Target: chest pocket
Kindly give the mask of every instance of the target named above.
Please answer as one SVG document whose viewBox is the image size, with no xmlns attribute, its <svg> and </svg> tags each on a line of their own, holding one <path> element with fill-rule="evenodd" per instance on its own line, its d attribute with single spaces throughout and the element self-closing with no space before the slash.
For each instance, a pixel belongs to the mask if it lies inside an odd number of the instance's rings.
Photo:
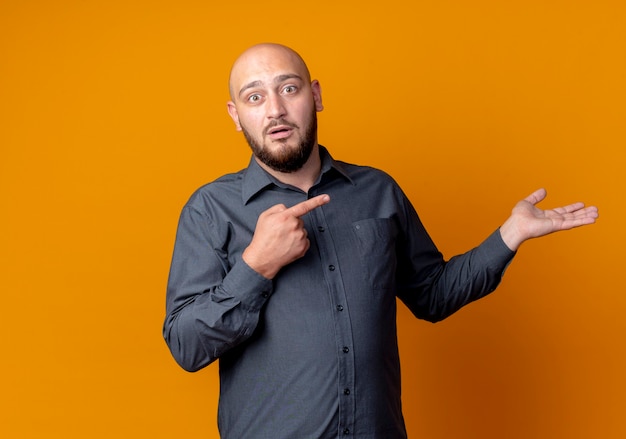
<svg viewBox="0 0 626 439">
<path fill-rule="evenodd" d="M 396 242 L 398 235 L 398 231 L 397 226 L 393 219 L 387 218 L 373 218 L 359 221 L 352 223 L 352 231 L 356 238 L 358 253 L 356 256 L 362 264 L 363 271 L 370 285 L 375 289 L 386 289 L 394 287 L 395 274 L 397 265 L 396 254 Z"/>
</svg>

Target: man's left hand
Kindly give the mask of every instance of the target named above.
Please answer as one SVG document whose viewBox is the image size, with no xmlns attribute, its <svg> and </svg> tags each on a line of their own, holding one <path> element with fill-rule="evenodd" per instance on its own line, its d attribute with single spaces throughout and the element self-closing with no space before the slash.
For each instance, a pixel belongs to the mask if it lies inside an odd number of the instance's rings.
<svg viewBox="0 0 626 439">
<path fill-rule="evenodd" d="M 539 189 L 523 200 L 519 201 L 513 209 L 511 215 L 500 229 L 502 239 L 511 250 L 516 251 L 524 241 L 556 232 L 594 223 L 598 217 L 598 209 L 594 206 L 587 207 L 580 202 L 548 210 L 541 209 L 535 206 L 545 198 L 547 193 L 545 189 Z"/>
</svg>

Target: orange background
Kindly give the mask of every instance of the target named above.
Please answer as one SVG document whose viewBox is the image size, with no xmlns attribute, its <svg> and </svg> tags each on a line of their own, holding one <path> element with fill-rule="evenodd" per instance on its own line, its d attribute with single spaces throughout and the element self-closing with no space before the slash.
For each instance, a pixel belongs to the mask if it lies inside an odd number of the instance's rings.
<svg viewBox="0 0 626 439">
<path fill-rule="evenodd" d="M 435 241 L 447 257 L 475 246 L 505 219 L 514 203 L 541 185 L 549 189 L 548 207 L 580 200 L 599 205 L 602 217 L 597 225 L 525 243 L 498 292 L 436 325 L 414 320 L 402 306 L 399 318 L 406 420 L 411 438 L 626 438 L 626 342 L 624 270 L 624 170 L 626 151 L 626 4 L 621 0 L 408 1 L 323 1 L 297 4 L 250 1 L 5 1 L 0 2 L 0 271 L 2 315 L 0 436 L 4 438 L 216 438 L 217 364 L 191 375 L 176 366 L 161 337 L 165 287 L 178 215 L 184 202 L 199 185 L 246 165 L 250 151 L 226 113 L 228 69 L 239 52 L 255 42 L 275 41 L 296 47 L 321 82 L 326 110 L 320 114 L 320 141 L 339 159 L 377 166 L 393 174 L 411 198 Z"/>
</svg>

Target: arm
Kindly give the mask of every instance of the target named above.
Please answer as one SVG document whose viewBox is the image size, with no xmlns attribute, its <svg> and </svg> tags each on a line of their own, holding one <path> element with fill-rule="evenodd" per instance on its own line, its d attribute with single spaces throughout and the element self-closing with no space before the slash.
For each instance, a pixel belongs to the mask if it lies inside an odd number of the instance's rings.
<svg viewBox="0 0 626 439">
<path fill-rule="evenodd" d="M 217 232 L 217 228 L 207 216 L 192 208 L 186 207 L 181 214 L 168 284 L 165 325 L 163 329 L 164 337 L 175 359 L 185 370 L 196 371 L 209 364 L 233 347 L 248 339 L 253 333 L 259 322 L 261 310 L 273 291 L 272 279 L 282 267 L 303 256 L 310 245 L 300 216 L 329 201 L 326 195 L 313 198 L 290 208 L 280 205 L 273 206 L 259 216 L 252 242 L 230 267 L 228 253 L 228 238 Z"/>
<path fill-rule="evenodd" d="M 257 326 L 261 309 L 272 291 L 272 282 L 257 274 L 238 257 L 231 266 L 227 253 L 229 242 L 206 215 L 190 207 L 185 207 L 180 217 L 167 287 L 166 314 L 163 330 L 165 340 L 174 358 L 182 368 L 188 371 L 196 371 L 211 363 L 226 351 L 247 339 Z"/>
<path fill-rule="evenodd" d="M 438 322 L 450 316 L 466 305 L 483 297 L 494 291 L 500 283 L 504 272 L 515 255 L 502 240 L 499 230 L 496 230 L 478 246 L 465 253 L 453 257 L 445 262 L 425 233 L 422 245 L 412 250 L 409 266 L 402 269 L 410 275 L 408 283 L 402 282 L 398 291 L 398 297 L 403 301 L 416 317 L 432 322 Z"/>
<path fill-rule="evenodd" d="M 423 236 L 421 246 L 417 240 L 409 240 L 410 260 L 423 262 L 410 268 L 414 279 L 407 289 L 398 293 L 400 297 L 417 317 L 433 322 L 439 321 L 449 316 L 467 304 L 492 292 L 499 284 L 506 268 L 511 261 L 520 244 L 526 240 L 558 231 L 593 223 L 598 216 L 596 207 L 585 207 L 580 203 L 545 211 L 536 208 L 535 204 L 545 198 L 545 190 L 538 190 L 516 205 L 510 218 L 480 245 L 464 254 L 455 256 L 446 262 L 436 260 L 434 248 L 418 220 L 410 222 L 419 226 L 416 230 L 420 231 Z M 431 256 L 427 258 L 428 253 L 418 249 L 432 247 Z"/>
</svg>

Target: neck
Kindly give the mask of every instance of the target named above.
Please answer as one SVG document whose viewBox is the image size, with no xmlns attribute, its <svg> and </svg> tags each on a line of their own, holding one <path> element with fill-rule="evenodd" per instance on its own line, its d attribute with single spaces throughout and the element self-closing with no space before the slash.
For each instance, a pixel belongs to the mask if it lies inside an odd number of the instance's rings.
<svg viewBox="0 0 626 439">
<path fill-rule="evenodd" d="M 258 164 L 271 175 L 282 183 L 296 187 L 307 193 L 317 180 L 321 171 L 321 160 L 319 152 L 319 146 L 316 144 L 309 158 L 303 166 L 297 171 L 290 173 L 279 172 L 270 168 L 255 157 Z"/>
</svg>

